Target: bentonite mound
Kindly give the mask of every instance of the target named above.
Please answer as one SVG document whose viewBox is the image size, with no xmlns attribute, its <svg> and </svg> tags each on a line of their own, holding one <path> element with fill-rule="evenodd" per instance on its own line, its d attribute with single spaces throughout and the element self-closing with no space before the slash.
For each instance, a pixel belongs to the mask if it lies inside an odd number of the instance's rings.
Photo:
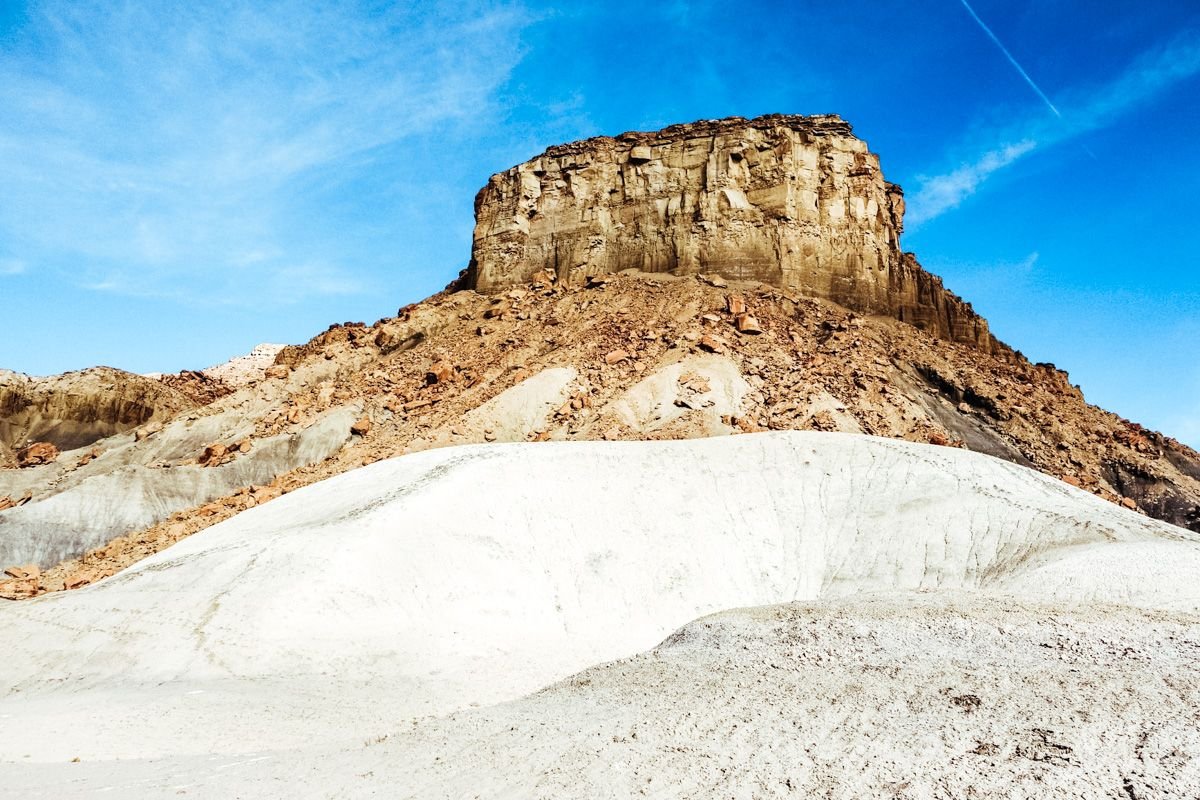
<svg viewBox="0 0 1200 800">
<path fill-rule="evenodd" d="M 809 432 L 667 442 L 584 442 L 450 448 L 389 460 L 325 481 L 241 514 L 90 588 L 0 607 L 0 633 L 7 655 L 0 667 L 0 714 L 21 736 L 0 739 L 6 789 L 27 797 L 86 797 L 109 786 L 140 797 L 175 796 L 181 787 L 201 796 L 628 796 L 648 781 L 672 796 L 783 796 L 820 785 L 833 796 L 992 796 L 1004 781 L 1044 797 L 1077 790 L 1093 797 L 1127 782 L 1145 791 L 1196 788 L 1196 722 L 1200 536 L 1118 507 L 1031 470 L 967 451 L 861 436 Z M 587 672 L 513 705 L 500 705 L 600 662 L 628 657 L 662 643 L 653 653 Z M 729 613 L 679 628 L 699 616 L 740 607 L 799 602 L 801 606 Z"/>
</svg>

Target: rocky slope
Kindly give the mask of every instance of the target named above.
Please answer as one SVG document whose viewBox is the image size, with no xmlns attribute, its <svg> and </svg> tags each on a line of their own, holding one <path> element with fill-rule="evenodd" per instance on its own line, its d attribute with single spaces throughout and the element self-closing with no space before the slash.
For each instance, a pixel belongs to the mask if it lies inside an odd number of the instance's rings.
<svg viewBox="0 0 1200 800">
<path fill-rule="evenodd" d="M 899 247 L 905 205 L 901 188 L 884 180 L 877 157 L 840 117 L 771 115 L 748 120 L 739 117 L 672 126 L 653 133 L 633 132 L 552 147 L 538 157 L 492 177 L 476 199 L 476 223 L 472 259 L 466 285 L 485 293 L 524 284 L 544 269 L 553 273 L 560 284 L 579 283 L 588 276 L 629 269 L 684 276 L 708 273 L 739 280 L 753 280 L 805 295 L 829 299 L 858 312 L 890 315 L 943 338 L 971 343 L 986 353 L 1001 348 L 982 319 Z"/>
<path fill-rule="evenodd" d="M 857 435 L 785 432 L 664 442 L 576 442 L 447 448 L 371 464 L 250 510 L 93 587 L 0 607 L 0 716 L 20 737 L 0 737 L 6 791 L 24 797 L 79 797 L 106 789 L 125 796 L 192 796 L 616 797 L 647 790 L 671 796 L 783 796 L 820 786 L 822 796 L 1116 796 L 1126 781 L 1140 793 L 1196 790 L 1196 729 L 1200 536 L 1115 506 L 1055 479 L 978 453 Z"/>
<path fill-rule="evenodd" d="M 197 530 L 278 494 L 388 456 L 452 444 L 557 439 L 673 439 L 767 430 L 815 430 L 856 432 L 974 449 L 1041 470 L 1111 500 L 1194 530 L 1200 528 L 1200 455 L 1169 439 L 1088 404 L 1063 372 L 1010 353 L 984 354 L 972 346 L 941 340 L 888 317 L 864 317 L 824 300 L 799 297 L 765 285 L 625 273 L 579 288 L 559 288 L 548 280 L 491 297 L 465 290 L 439 295 L 374 325 L 335 326 L 307 344 L 281 351 L 274 376 L 188 413 L 162 432 L 138 440 L 134 434 L 98 443 L 101 454 L 116 449 L 113 465 L 142 464 L 135 502 L 120 499 L 120 481 L 113 481 L 113 506 L 152 510 L 143 526 L 81 511 L 90 507 L 89 479 L 111 473 L 102 460 L 76 469 L 79 453 L 67 454 L 52 466 L 0 472 L 0 496 L 32 495 L 33 503 L 0 514 L 0 542 L 33 524 L 68 524 L 76 537 L 89 526 L 90 548 L 119 536 L 113 543 L 43 576 L 38 591 L 101 578 Z M 198 463 L 208 445 L 301 440 L 324 443 L 301 462 L 274 459 L 266 472 L 241 472 L 237 447 L 215 468 L 228 470 L 224 493 L 187 496 L 167 487 L 188 486 L 174 469 L 213 470 Z M 740 333 L 730 310 L 745 304 L 761 333 Z M 10 551 L 9 563 L 54 564 L 29 551 Z"/>
<path fill-rule="evenodd" d="M 32 377 L 8 371 L 0 371 L 0 443 L 12 450 L 31 442 L 48 442 L 63 450 L 78 448 L 149 422 L 166 420 L 197 404 L 191 397 L 155 379 L 107 367 L 97 367 L 46 378 Z"/>
<path fill-rule="evenodd" d="M 204 405 L 239 388 L 262 379 L 283 345 L 262 344 L 243 356 L 201 371 L 185 370 L 175 374 L 140 375 L 108 367 L 96 367 L 49 377 L 33 377 L 0 369 L 0 469 L 17 465 L 15 451 L 33 442 L 47 442 L 61 451 L 83 448 L 99 440 L 149 424 L 162 423 L 196 407 Z"/>
</svg>

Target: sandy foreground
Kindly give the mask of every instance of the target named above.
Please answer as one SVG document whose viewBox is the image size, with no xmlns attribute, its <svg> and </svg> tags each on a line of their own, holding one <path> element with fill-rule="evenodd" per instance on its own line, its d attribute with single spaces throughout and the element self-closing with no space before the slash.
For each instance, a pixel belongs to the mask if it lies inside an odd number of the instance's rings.
<svg viewBox="0 0 1200 800">
<path fill-rule="evenodd" d="M 384 461 L 294 492 L 208 529 L 91 588 L 0 606 L 2 792 L 24 797 L 158 796 L 247 797 L 788 797 L 1176 797 L 1200 793 L 1197 681 L 1200 650 L 1200 542 L 1197 535 L 1125 510 L 1030 470 L 967 451 L 845 434 L 774 433 L 674 442 L 548 443 L 447 448 Z"/>
</svg>

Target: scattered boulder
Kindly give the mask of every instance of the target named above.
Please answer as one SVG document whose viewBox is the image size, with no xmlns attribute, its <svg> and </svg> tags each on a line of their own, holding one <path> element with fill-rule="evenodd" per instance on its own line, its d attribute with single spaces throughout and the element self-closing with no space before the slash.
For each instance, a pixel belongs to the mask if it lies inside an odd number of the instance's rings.
<svg viewBox="0 0 1200 800">
<path fill-rule="evenodd" d="M 745 299 L 740 295 L 729 295 L 726 299 L 727 312 L 735 316 L 747 313 L 748 310 Z"/>
<path fill-rule="evenodd" d="M 10 600 L 21 600 L 33 597 L 38 594 L 39 587 L 39 583 L 37 579 L 13 579 L 15 580 L 0 581 L 0 598 Z"/>
<path fill-rule="evenodd" d="M 42 572 L 39 566 L 34 563 L 20 566 L 11 566 L 5 569 L 3 574 L 13 579 L 0 581 L 0 598 L 11 600 L 26 599 L 37 595 L 41 587 L 39 585 Z"/>
<path fill-rule="evenodd" d="M 163 430 L 164 426 L 162 422 L 156 420 L 136 430 L 134 434 L 135 441 L 141 441 Z"/>
<path fill-rule="evenodd" d="M 438 361 L 431 366 L 427 371 L 426 376 L 426 383 L 429 385 L 444 383 L 452 379 L 455 373 L 453 365 L 446 361 Z"/>
<path fill-rule="evenodd" d="M 77 571 L 68 577 L 65 581 L 65 588 L 69 590 L 79 588 L 94 582 L 101 577 L 93 570 L 86 569 Z"/>
<path fill-rule="evenodd" d="M 425 340 L 425 333 L 420 331 L 414 332 L 406 330 L 399 331 L 386 326 L 381 328 L 376 335 L 374 341 L 379 348 L 382 355 L 386 355 L 396 352 L 402 352 L 412 349 Z"/>
<path fill-rule="evenodd" d="M 229 448 L 225 444 L 215 443 L 206 447 L 198 460 L 200 464 L 207 466 L 215 466 L 223 462 L 229 452 Z"/>
<path fill-rule="evenodd" d="M 679 386 L 696 393 L 703 394 L 711 391 L 711 384 L 708 378 L 691 371 L 681 374 L 678 380 Z"/>
<path fill-rule="evenodd" d="M 716 354 L 720 354 L 725 352 L 725 346 L 716 338 L 709 335 L 704 335 L 699 339 L 698 346 L 704 350 Z"/>
<path fill-rule="evenodd" d="M 28 564 L 21 566 L 10 566 L 4 570 L 4 574 L 19 580 L 36 579 L 41 575 L 41 569 L 35 564 Z"/>
<path fill-rule="evenodd" d="M 26 505 L 32 500 L 32 491 L 28 491 L 18 499 L 5 496 L 0 498 L 0 511 L 2 511 Z"/>
<path fill-rule="evenodd" d="M 505 300 L 499 299 L 493 302 L 493 305 L 484 312 L 484 319 L 502 319 L 511 310 L 511 304 Z"/>
<path fill-rule="evenodd" d="M 416 400 L 404 403 L 401 408 L 404 413 L 433 405 L 437 400 L 426 398 L 428 399 Z"/>
<path fill-rule="evenodd" d="M 351 431 L 352 435 L 362 437 L 366 436 L 369 432 L 371 428 L 371 422 L 369 418 L 364 416 L 351 425 Z"/>
<path fill-rule="evenodd" d="M 218 443 L 207 446 L 197 461 L 202 465 L 210 467 L 220 466 L 231 461 L 241 453 L 248 453 L 252 448 L 252 441 L 247 438 L 230 445 Z"/>
<path fill-rule="evenodd" d="M 624 350 L 620 349 L 615 350 L 611 351 L 605 356 L 605 363 L 609 365 L 614 365 L 630 358 L 630 354 Z"/>
<path fill-rule="evenodd" d="M 19 450 L 16 455 L 18 466 L 23 468 L 52 463 L 58 459 L 59 451 L 56 446 L 48 442 L 37 442 Z"/>
<path fill-rule="evenodd" d="M 226 396 L 236 391 L 237 386 L 219 377 L 195 370 L 182 370 L 178 373 L 161 375 L 158 380 L 175 391 L 191 399 L 198 405 L 207 405 L 222 397 Z"/>
<path fill-rule="evenodd" d="M 739 333 L 754 335 L 761 334 L 763 330 L 755 317 L 748 313 L 741 313 L 734 317 L 734 323 L 736 328 Z"/>
</svg>

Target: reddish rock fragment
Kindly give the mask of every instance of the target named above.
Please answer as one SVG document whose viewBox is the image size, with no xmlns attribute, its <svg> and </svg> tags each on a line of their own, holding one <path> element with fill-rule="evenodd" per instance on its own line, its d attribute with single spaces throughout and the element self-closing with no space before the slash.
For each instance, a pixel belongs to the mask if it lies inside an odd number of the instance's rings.
<svg viewBox="0 0 1200 800">
<path fill-rule="evenodd" d="M 739 333 L 754 335 L 761 334 L 762 329 L 756 318 L 747 313 L 743 313 L 736 316 L 734 320 L 735 326 Z"/>
<path fill-rule="evenodd" d="M 54 444 L 47 442 L 37 442 L 19 450 L 16 454 L 18 467 L 23 468 L 52 463 L 59 457 L 59 450 Z"/>
<path fill-rule="evenodd" d="M 452 379 L 455 373 L 453 365 L 445 361 L 440 361 L 433 364 L 428 370 L 426 374 L 426 383 L 429 385 L 440 383 L 444 383 Z"/>
<path fill-rule="evenodd" d="M 630 354 L 624 350 L 619 349 L 609 352 L 605 357 L 605 362 L 609 365 L 614 365 L 630 358 Z"/>
</svg>

